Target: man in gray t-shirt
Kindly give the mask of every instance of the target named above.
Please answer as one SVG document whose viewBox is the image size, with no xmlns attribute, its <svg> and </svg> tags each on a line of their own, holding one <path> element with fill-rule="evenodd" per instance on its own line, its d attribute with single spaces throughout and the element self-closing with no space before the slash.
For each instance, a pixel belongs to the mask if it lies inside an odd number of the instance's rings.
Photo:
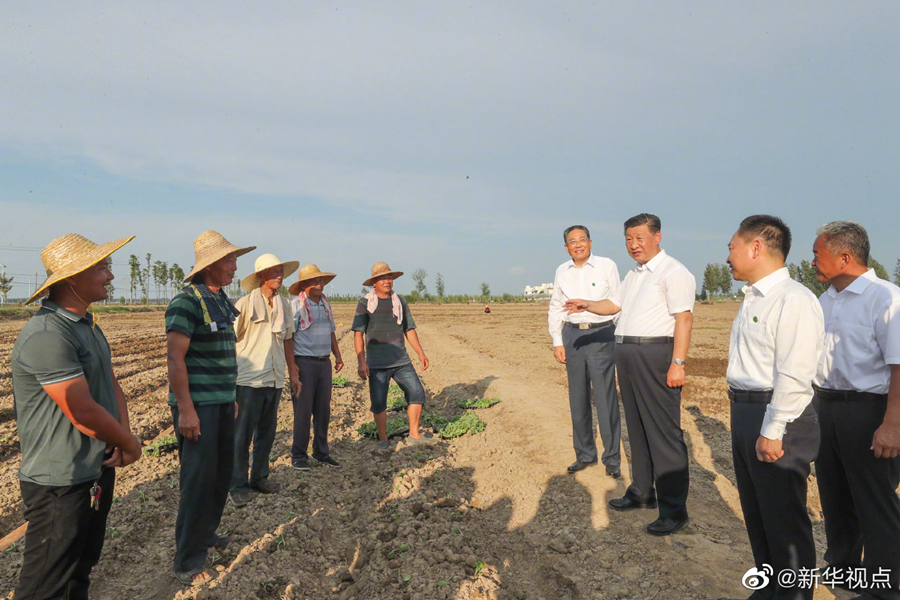
<svg viewBox="0 0 900 600">
<path fill-rule="evenodd" d="M 28 524 L 23 560 L 15 598 L 87 598 L 91 571 L 101 554 L 115 480 L 114 468 L 132 463 L 141 456 L 141 443 L 130 432 L 126 400 L 113 372 L 110 347 L 92 312 L 87 311 L 91 303 L 106 299 L 112 278 L 107 257 L 132 238 L 119 240 L 99 246 L 73 233 L 52 241 L 41 254 L 48 278 L 27 303 L 31 302 L 49 290 L 49 298 L 19 333 L 11 355 L 14 404 L 22 455 L 20 486 Z"/>
<path fill-rule="evenodd" d="M 407 411 L 410 425 L 410 443 L 430 444 L 432 440 L 421 437 L 418 429 L 420 417 L 425 400 L 425 392 L 404 346 L 407 339 L 415 351 L 424 371 L 428 368 L 429 362 L 419 342 L 415 324 L 406 301 L 393 291 L 393 280 L 402 275 L 400 271 L 391 271 L 386 263 L 380 262 L 373 265 L 371 278 L 362 285 L 375 287 L 358 303 L 352 327 L 355 334 L 355 348 L 358 359 L 358 373 L 362 379 L 369 379 L 371 408 L 380 438 L 378 449 L 388 449 L 386 426 L 387 421 L 386 408 L 387 396 L 391 378 L 395 381 L 405 394 L 408 405 Z"/>
</svg>

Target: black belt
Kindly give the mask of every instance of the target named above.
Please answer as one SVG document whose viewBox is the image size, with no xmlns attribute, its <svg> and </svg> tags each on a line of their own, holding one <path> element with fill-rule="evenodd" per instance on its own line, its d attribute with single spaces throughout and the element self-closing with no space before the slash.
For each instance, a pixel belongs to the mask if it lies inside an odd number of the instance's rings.
<svg viewBox="0 0 900 600">
<path fill-rule="evenodd" d="M 298 358 L 319 361 L 326 361 L 330 359 L 330 355 L 322 356 L 313 356 L 297 355 L 294 357 Z"/>
<path fill-rule="evenodd" d="M 733 402 L 769 404 L 773 396 L 773 390 L 763 390 L 759 391 L 753 390 L 744 390 L 729 388 L 728 393 L 729 399 Z"/>
<path fill-rule="evenodd" d="M 814 390 L 817 397 L 823 400 L 834 401 L 877 400 L 883 401 L 887 399 L 887 394 L 879 394 L 868 392 L 863 392 L 852 390 L 837 390 L 821 388 L 814 386 Z"/>
<path fill-rule="evenodd" d="M 670 343 L 674 343 L 674 337 L 670 336 L 620 336 L 616 335 L 616 342 L 619 344 L 647 344 Z"/>
<path fill-rule="evenodd" d="M 612 320 L 600 323 L 580 323 L 564 322 L 565 326 L 574 328 L 582 330 L 595 329 L 599 329 L 608 327 L 613 325 L 614 323 Z"/>
</svg>

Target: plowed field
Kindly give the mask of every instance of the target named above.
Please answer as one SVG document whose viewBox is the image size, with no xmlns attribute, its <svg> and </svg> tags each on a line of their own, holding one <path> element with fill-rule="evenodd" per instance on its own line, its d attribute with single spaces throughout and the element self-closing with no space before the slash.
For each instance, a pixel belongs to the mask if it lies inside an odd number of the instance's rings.
<svg viewBox="0 0 900 600">
<path fill-rule="evenodd" d="M 124 599 L 358 598 L 363 599 L 501 598 L 532 599 L 657 599 L 747 597 L 740 578 L 752 563 L 731 466 L 729 416 L 725 379 L 728 332 L 738 305 L 697 305 L 682 415 L 691 461 L 690 526 L 672 537 L 655 539 L 643 530 L 656 511 L 610 512 L 605 501 L 622 495 L 629 482 L 627 462 L 619 482 L 606 476 L 601 466 L 567 476 L 565 467 L 574 460 L 564 367 L 553 360 L 546 324 L 546 306 L 498 305 L 485 315 L 481 306 L 412 306 L 431 368 L 421 374 L 429 398 L 426 410 L 448 416 L 459 414 L 455 399 L 499 396 L 504 402 L 478 413 L 487 423 L 486 431 L 424 449 L 393 440 L 390 453 L 374 454 L 375 442 L 359 437 L 355 428 L 369 420 L 367 387 L 357 376 L 350 327 L 353 306 L 335 306 L 339 340 L 351 384 L 334 392 L 330 437 L 339 468 L 317 467 L 303 474 L 290 468 L 292 408 L 286 396 L 279 413 L 279 429 L 272 455 L 272 479 L 285 484 L 281 494 L 256 497 L 246 508 L 227 507 L 220 529 L 240 535 L 240 541 L 209 559 L 220 571 L 214 583 L 185 589 L 170 578 L 178 495 L 178 461 L 173 453 L 145 457 L 119 472 L 103 557 L 94 572 L 91 597 L 103 600 Z M 112 345 L 115 370 L 128 397 L 133 430 L 146 442 L 169 426 L 163 316 L 160 312 L 108 315 L 100 321 Z M 9 359 L 15 337 L 26 321 L 0 321 L 0 536 L 23 523 L 17 474 L 20 458 L 14 415 Z M 0 595 L 11 593 L 22 559 L 22 542 L 0 555 Z M 820 554 L 824 549 L 824 536 L 814 475 L 809 498 Z M 835 597 L 822 587 L 815 598 Z M 625 456 L 629 455 L 623 416 Z"/>
</svg>

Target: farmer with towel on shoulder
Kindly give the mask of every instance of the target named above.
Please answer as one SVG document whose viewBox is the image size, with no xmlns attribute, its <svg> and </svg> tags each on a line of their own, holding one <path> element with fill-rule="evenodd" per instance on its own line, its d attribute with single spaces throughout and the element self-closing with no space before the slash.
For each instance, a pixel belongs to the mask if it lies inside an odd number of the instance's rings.
<svg viewBox="0 0 900 600">
<path fill-rule="evenodd" d="M 238 311 L 222 289 L 231 283 L 237 268 L 237 258 L 257 247 L 235 247 L 216 231 L 208 230 L 194 240 L 195 265 L 184 281 L 189 284 L 171 300 L 165 315 L 168 375 L 170 383 L 169 403 L 173 417 L 181 466 L 179 484 L 180 496 L 176 527 L 176 549 L 172 575 L 184 585 L 200 585 L 214 578 L 217 571 L 205 568 L 209 548 L 221 550 L 236 538 L 215 534 L 228 497 L 234 462 L 237 363 L 234 325 Z"/>
<path fill-rule="evenodd" d="M 293 340 L 293 359 L 302 386 L 299 392 L 293 395 L 294 421 L 292 451 L 292 467 L 299 470 L 309 470 L 308 449 L 310 438 L 311 418 L 313 433 L 313 459 L 324 465 L 338 467 L 339 463 L 331 457 L 328 442 L 328 431 L 332 390 L 331 353 L 335 356 L 334 372 L 339 372 L 344 365 L 335 334 L 336 328 L 331 306 L 322 289 L 337 276 L 332 273 L 322 273 L 315 264 L 308 264 L 300 269 L 299 280 L 290 286 L 289 293 L 295 297 L 291 302 L 295 332 Z"/>
<path fill-rule="evenodd" d="M 384 262 L 378 262 L 372 267 L 371 276 L 362 285 L 375 287 L 358 303 L 352 326 L 355 336 L 354 343 L 358 361 L 358 373 L 361 378 L 369 380 L 370 402 L 379 437 L 378 450 L 385 450 L 389 447 L 386 429 L 387 419 L 386 409 L 388 392 L 391 379 L 395 381 L 405 394 L 410 427 L 409 442 L 415 444 L 432 444 L 434 440 L 422 438 L 419 432 L 419 422 L 425 400 L 425 392 L 405 348 L 405 338 L 415 351 L 424 371 L 429 367 L 429 361 L 422 348 L 417 335 L 416 326 L 406 301 L 393 291 L 393 280 L 404 274 L 393 270 Z"/>
<path fill-rule="evenodd" d="M 108 297 L 108 286 L 113 279 L 107 258 L 135 236 L 97 245 L 77 234 L 68 234 L 52 241 L 40 254 L 48 277 L 25 305 L 50 292 L 47 299 L 18 335 L 11 354 L 12 378 L 15 413 L 22 456 L 19 478 L 27 528 L 21 569 L 14 597 L 20 599 L 70 598 L 87 600 L 91 572 L 101 556 L 106 530 L 106 524 L 114 493 L 115 469 L 135 462 L 141 457 L 141 443 L 130 431 L 126 399 L 113 371 L 110 346 L 89 306 Z"/>
<path fill-rule="evenodd" d="M 301 390 L 296 368 L 292 361 L 294 328 L 289 301 L 279 293 L 285 277 L 292 275 L 300 265 L 298 261 L 283 262 L 273 254 L 264 254 L 255 260 L 254 272 L 242 279 L 241 288 L 250 293 L 235 302 L 239 315 L 235 323 L 238 374 L 236 392 L 238 411 L 235 422 L 234 468 L 230 489 L 231 500 L 235 506 L 244 506 L 252 500 L 251 491 L 264 494 L 277 493 L 282 488 L 280 484 L 269 480 L 269 459 L 276 435 L 278 408 L 287 371 L 293 396 Z M 251 466 L 249 448 L 252 442 L 254 448 Z"/>
</svg>

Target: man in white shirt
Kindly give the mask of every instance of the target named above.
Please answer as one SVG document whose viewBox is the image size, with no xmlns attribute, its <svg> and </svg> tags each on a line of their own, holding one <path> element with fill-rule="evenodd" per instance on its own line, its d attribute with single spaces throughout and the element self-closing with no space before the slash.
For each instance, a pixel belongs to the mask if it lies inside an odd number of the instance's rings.
<svg viewBox="0 0 900 600">
<path fill-rule="evenodd" d="M 592 246 L 588 227 L 575 224 L 564 231 L 565 248 L 571 258 L 556 270 L 548 314 L 549 328 L 553 343 L 554 356 L 559 363 L 566 365 L 569 387 L 569 397 L 576 461 L 566 469 L 570 475 L 598 462 L 598 454 L 593 427 L 591 395 L 596 408 L 600 435 L 604 448 L 602 459 L 608 475 L 617 479 L 620 475 L 620 448 L 621 426 L 615 383 L 615 355 L 614 314 L 619 311 L 619 294 L 620 282 L 617 267 L 612 260 L 591 254 Z M 562 305 L 569 298 L 587 299 L 602 305 L 607 315 L 601 316 L 587 312 L 566 315 Z"/>
<path fill-rule="evenodd" d="M 868 269 L 869 237 L 861 224 L 837 220 L 818 229 L 813 251 L 818 280 L 832 285 L 819 299 L 825 318 L 824 350 L 818 365 L 814 402 L 820 419 L 821 445 L 816 463 L 817 480 L 823 509 L 828 547 L 825 557 L 831 571 L 850 589 L 867 586 L 867 594 L 884 599 L 900 599 L 900 499 L 895 491 L 900 483 L 900 312 L 900 288 L 875 276 L 873 269 Z M 864 567 L 866 576 L 849 582 L 848 570 Z"/>
<path fill-rule="evenodd" d="M 748 282 L 742 289 L 745 297 L 731 330 L 727 375 L 731 405 L 732 449 L 736 481 L 756 567 L 763 571 L 768 564 L 774 572 L 767 586 L 754 592 L 750 599 L 813 600 L 813 586 L 781 587 L 777 575 L 787 568 L 798 575 L 800 570 L 816 568 L 815 548 L 807 506 L 807 478 L 819 444 L 819 430 L 811 400 L 813 395 L 812 383 L 822 348 L 824 329 L 822 311 L 815 296 L 805 286 L 791 279 L 785 264 L 791 245 L 791 231 L 781 219 L 766 214 L 745 218 L 729 243 L 728 262 L 735 280 Z"/>
<path fill-rule="evenodd" d="M 693 275 L 680 263 L 660 248 L 661 224 L 657 215 L 639 214 L 624 223 L 626 247 L 638 265 L 626 275 L 621 292 L 621 310 L 616 327 L 616 365 L 631 450 L 632 483 L 623 497 L 610 500 L 608 505 L 618 511 L 659 506 L 659 518 L 646 527 L 653 535 L 669 535 L 681 529 L 689 522 L 686 506 L 689 484 L 688 457 L 681 424 L 681 389 L 685 381 L 684 365 L 690 341 L 696 284 Z M 571 313 L 588 310 L 597 314 L 607 314 L 597 303 L 580 300 L 568 300 L 564 308 Z"/>
</svg>

